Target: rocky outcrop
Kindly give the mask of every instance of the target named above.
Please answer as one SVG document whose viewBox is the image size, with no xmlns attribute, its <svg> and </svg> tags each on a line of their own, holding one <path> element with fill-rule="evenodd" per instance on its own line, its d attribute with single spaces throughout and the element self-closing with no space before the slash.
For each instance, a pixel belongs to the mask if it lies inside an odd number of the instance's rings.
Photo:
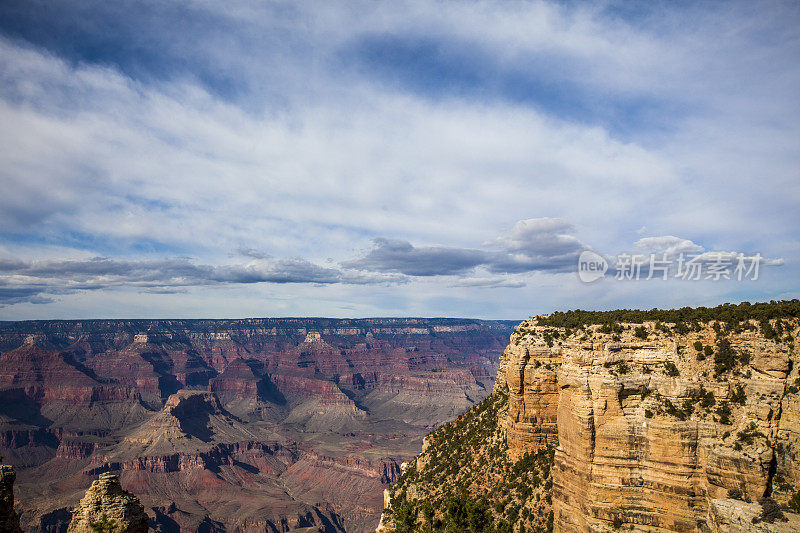
<svg viewBox="0 0 800 533">
<path fill-rule="evenodd" d="M 549 347 L 540 337 L 515 335 L 501 357 L 501 363 L 495 384 L 495 391 L 508 390 L 508 413 L 505 420 L 509 450 L 513 457 L 518 457 L 529 451 L 534 451 L 558 441 L 557 418 L 559 390 L 556 372 L 561 362 L 561 351 Z"/>
<path fill-rule="evenodd" d="M 456 505 L 465 492 L 469 500 L 462 510 L 502 531 L 608 532 L 618 530 L 669 532 L 798 531 L 800 496 L 800 354 L 794 340 L 800 335 L 800 301 L 667 311 L 572 312 L 531 318 L 518 326 L 502 356 L 492 396 L 451 423 L 425 437 L 422 454 L 409 463 L 412 467 L 393 488 L 381 527 L 389 531 L 404 530 L 396 522 L 430 528 L 439 522 L 457 524 L 462 514 L 438 510 Z M 487 427 L 482 407 L 488 402 L 500 405 L 494 433 Z M 552 453 L 552 468 L 531 474 L 533 458 Z M 654 315 L 678 317 L 678 322 L 647 320 Z M 535 495 L 547 473 L 551 474 L 541 495 Z M 621 316 L 633 316 L 631 323 L 619 322 Z M 552 510 L 550 523 L 541 520 Z"/>
<path fill-rule="evenodd" d="M 149 526 L 149 517 L 145 514 L 144 507 L 136 496 L 127 491 L 123 490 L 117 475 L 106 473 L 100 475 L 98 480 L 94 481 L 77 507 L 73 512 L 73 517 L 68 528 L 68 533 L 93 533 L 99 530 L 104 531 L 125 531 L 129 533 L 146 533 Z M 101 527 L 112 527 L 115 529 L 97 529 Z"/>
<path fill-rule="evenodd" d="M 698 331 L 677 334 L 670 328 L 653 323 L 620 325 L 616 331 L 601 331 L 600 325 L 573 332 L 538 325 L 536 318 L 521 324 L 504 354 L 495 389 L 508 388 L 509 408 L 506 423 L 510 455 L 517 456 L 556 442 L 553 496 L 556 531 L 602 531 L 621 523 L 646 531 L 693 531 L 715 522 L 720 531 L 726 529 L 725 513 L 738 507 L 723 503 L 732 491 L 748 502 L 767 497 L 785 503 L 791 491 L 778 491 L 777 478 L 787 488 L 800 487 L 798 457 L 797 376 L 792 364 L 797 355 L 793 344 L 763 337 L 756 326 L 725 334 L 707 324 Z M 797 321 L 791 321 L 791 336 L 797 335 Z"/>
<path fill-rule="evenodd" d="M 707 526 L 711 533 L 787 533 L 800 531 L 800 515 L 784 512 L 767 502 L 753 502 L 749 503 L 734 499 L 712 499 L 709 503 L 708 521 Z"/>
<path fill-rule="evenodd" d="M 19 519 L 14 509 L 14 492 L 13 487 L 16 477 L 13 467 L 0 464 L 0 531 L 10 533 L 22 533 L 19 524 Z"/>
</svg>

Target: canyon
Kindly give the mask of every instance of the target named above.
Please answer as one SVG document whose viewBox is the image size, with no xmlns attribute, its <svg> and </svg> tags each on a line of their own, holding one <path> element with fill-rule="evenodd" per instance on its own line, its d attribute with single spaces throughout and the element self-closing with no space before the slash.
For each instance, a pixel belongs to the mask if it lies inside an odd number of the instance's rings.
<svg viewBox="0 0 800 533">
<path fill-rule="evenodd" d="M 139 497 L 150 520 L 150 527 L 157 531 L 287 531 L 301 527 L 332 531 L 372 531 L 378 522 L 383 502 L 383 490 L 400 477 L 400 464 L 419 453 L 424 435 L 487 397 L 492 390 L 499 357 L 516 322 L 460 319 L 291 319 L 30 321 L 0 323 L 0 456 L 16 469 L 16 506 L 23 531 L 65 531 L 88 487 L 102 475 Z"/>
<path fill-rule="evenodd" d="M 651 320 L 624 323 L 597 312 L 598 320 L 570 321 L 571 315 L 534 317 L 518 325 L 501 359 L 493 395 L 461 417 L 426 436 L 423 453 L 411 461 L 397 484 L 388 490 L 380 531 L 401 531 L 450 523 L 456 524 L 465 516 L 495 524 L 488 531 L 516 531 L 597 532 L 623 530 L 659 532 L 800 531 L 800 384 L 797 346 L 800 324 L 796 314 L 777 318 L 678 322 Z M 456 471 L 448 470 L 449 460 L 459 460 Z M 426 500 L 438 511 L 424 512 Z M 474 530 L 464 521 L 463 530 Z"/>
</svg>

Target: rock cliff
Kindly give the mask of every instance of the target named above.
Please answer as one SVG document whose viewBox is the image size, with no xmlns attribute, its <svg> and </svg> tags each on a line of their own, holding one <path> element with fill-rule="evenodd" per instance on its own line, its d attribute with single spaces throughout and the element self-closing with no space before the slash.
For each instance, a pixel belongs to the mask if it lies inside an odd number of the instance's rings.
<svg viewBox="0 0 800 533">
<path fill-rule="evenodd" d="M 149 525 L 149 518 L 145 513 L 144 508 L 138 498 L 121 487 L 118 476 L 108 473 L 102 473 L 98 480 L 94 481 L 77 507 L 73 512 L 73 517 L 68 528 L 68 533 L 95 533 L 99 531 L 123 531 L 129 533 L 147 533 Z"/>
<path fill-rule="evenodd" d="M 746 306 L 735 319 L 647 320 L 657 313 L 642 313 L 635 322 L 615 321 L 618 314 L 565 314 L 532 318 L 519 325 L 501 359 L 493 396 L 507 395 L 507 408 L 497 423 L 505 433 L 508 460 L 515 461 L 553 446 L 552 491 L 553 530 L 597 532 L 628 528 L 638 531 L 796 531 L 799 517 L 787 505 L 800 512 L 800 439 L 798 352 L 795 343 L 800 327 L 794 308 L 785 316 L 765 319 Z M 414 467 L 392 490 L 392 496 L 413 494 L 420 502 L 431 496 L 424 487 L 431 456 L 427 451 L 410 463 Z M 468 495 L 475 501 L 486 500 L 497 489 L 479 482 Z M 508 515 L 502 510 L 494 511 L 495 523 Z M 726 318 L 725 307 L 716 312 Z"/>
<path fill-rule="evenodd" d="M 10 466 L 0 464 L 0 531 L 8 533 L 21 533 L 18 517 L 14 509 L 14 494 L 13 487 L 16 476 L 14 469 Z"/>
</svg>

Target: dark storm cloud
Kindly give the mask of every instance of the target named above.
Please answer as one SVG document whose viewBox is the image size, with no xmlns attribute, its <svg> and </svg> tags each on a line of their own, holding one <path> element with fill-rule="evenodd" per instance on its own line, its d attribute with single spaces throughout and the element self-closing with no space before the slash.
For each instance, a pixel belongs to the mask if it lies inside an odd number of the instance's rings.
<svg viewBox="0 0 800 533">
<path fill-rule="evenodd" d="M 42 304 L 51 303 L 55 301 L 54 299 L 41 295 L 42 288 L 30 287 L 14 288 L 0 287 L 0 306 L 9 305 L 26 302 L 36 304 Z"/>
</svg>

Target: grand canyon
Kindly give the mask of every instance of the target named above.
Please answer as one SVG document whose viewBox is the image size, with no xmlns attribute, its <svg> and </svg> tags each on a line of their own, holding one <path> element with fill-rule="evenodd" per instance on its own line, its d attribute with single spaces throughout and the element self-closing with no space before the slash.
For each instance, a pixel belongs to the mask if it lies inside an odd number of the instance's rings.
<svg viewBox="0 0 800 533">
<path fill-rule="evenodd" d="M 400 476 L 401 464 L 420 452 L 423 436 L 485 398 L 492 391 L 499 359 L 516 322 L 445 319 L 372 319 L 350 320 L 302 318 L 227 320 L 113 320 L 8 322 L 0 324 L 0 456 L 17 471 L 13 497 L 23 530 L 33 532 L 66 531 L 75 509 L 92 483 L 124 488 L 140 499 L 149 518 L 149 526 L 156 531 L 287 531 L 302 528 L 329 531 L 374 531 L 383 506 L 383 491 Z"/>
<path fill-rule="evenodd" d="M 464 0 L 452 1 L 264 0 L 0 0 L 0 533 L 619 533 L 800 533 L 800 1 Z"/>
<path fill-rule="evenodd" d="M 463 531 L 487 533 L 639 531 L 643 532 L 784 533 L 800 530 L 800 368 L 795 340 L 800 336 L 800 300 L 671 310 L 571 311 L 531 317 L 521 323 L 459 319 L 293 319 L 16 322 L 2 324 L 0 366 L 3 464 L 0 469 L 0 529 L 10 532 L 185 531 L 291 531 L 360 532 Z"/>
</svg>

